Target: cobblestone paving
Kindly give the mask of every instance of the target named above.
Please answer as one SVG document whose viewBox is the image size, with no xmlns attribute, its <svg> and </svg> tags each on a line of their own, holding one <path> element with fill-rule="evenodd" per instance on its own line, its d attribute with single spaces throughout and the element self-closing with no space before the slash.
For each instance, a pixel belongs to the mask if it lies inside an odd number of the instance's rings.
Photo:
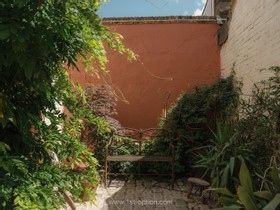
<svg viewBox="0 0 280 210">
<path fill-rule="evenodd" d="M 116 179 L 109 182 L 109 186 L 105 188 L 101 185 L 97 188 L 96 195 L 96 199 L 95 204 L 91 204 L 88 202 L 84 205 L 77 204 L 77 210 L 151 210 L 192 210 L 190 209 L 199 210 L 209 210 L 210 208 L 208 205 L 197 202 L 198 196 L 191 195 L 190 198 L 187 198 L 187 193 L 189 188 L 186 179 L 178 179 L 173 189 L 171 189 L 171 184 L 167 181 L 163 181 L 151 179 L 147 179 L 131 180 L 125 181 Z M 208 201 L 206 198 L 206 204 Z"/>
</svg>

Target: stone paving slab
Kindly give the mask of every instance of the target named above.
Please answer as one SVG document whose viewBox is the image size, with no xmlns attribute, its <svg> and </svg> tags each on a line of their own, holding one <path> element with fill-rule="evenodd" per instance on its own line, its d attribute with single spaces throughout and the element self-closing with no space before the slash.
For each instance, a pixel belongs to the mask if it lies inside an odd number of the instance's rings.
<svg viewBox="0 0 280 210">
<path fill-rule="evenodd" d="M 188 183 L 186 178 L 178 179 L 175 184 L 174 189 L 171 188 L 171 184 L 167 181 L 143 178 L 143 179 L 125 181 L 116 179 L 109 181 L 109 185 L 106 189 L 101 183 L 96 190 L 96 199 L 95 204 L 91 204 L 90 202 L 86 202 L 84 205 L 76 204 L 78 210 L 192 210 L 190 209 L 199 210 L 210 210 L 209 206 L 200 202 L 196 202 L 199 197 L 197 196 L 192 196 L 189 198 L 187 198 L 187 193 L 189 189 Z M 61 210 L 65 210 L 67 209 L 59 209 Z M 70 210 L 68 207 L 67 210 Z"/>
</svg>

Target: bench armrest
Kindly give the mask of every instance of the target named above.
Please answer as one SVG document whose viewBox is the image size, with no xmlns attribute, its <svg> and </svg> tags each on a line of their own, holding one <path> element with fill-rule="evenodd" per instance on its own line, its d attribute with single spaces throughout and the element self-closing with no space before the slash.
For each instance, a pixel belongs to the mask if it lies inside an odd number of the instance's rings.
<svg viewBox="0 0 280 210">
<path fill-rule="evenodd" d="M 114 133 L 112 133 L 109 139 L 109 142 L 106 144 L 105 149 L 105 156 L 106 158 L 109 154 L 109 150 L 112 144 L 113 140 Z"/>
<path fill-rule="evenodd" d="M 111 147 L 112 143 L 112 137 L 110 137 L 109 141 L 106 145 L 105 147 L 107 148 Z"/>
</svg>

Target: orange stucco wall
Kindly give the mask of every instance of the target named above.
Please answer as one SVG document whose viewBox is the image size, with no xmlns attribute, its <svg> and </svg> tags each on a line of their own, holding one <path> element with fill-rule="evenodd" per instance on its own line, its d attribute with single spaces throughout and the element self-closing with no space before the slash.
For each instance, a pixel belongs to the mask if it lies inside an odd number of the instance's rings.
<svg viewBox="0 0 280 210">
<path fill-rule="evenodd" d="M 155 23 L 153 24 L 135 24 L 107 25 L 110 29 L 123 35 L 125 45 L 140 56 L 139 60 L 129 63 L 124 55 L 108 50 L 108 67 L 113 84 L 120 89 L 129 103 L 125 103 L 119 100 L 117 106 L 118 114 L 117 118 L 123 126 L 142 128 L 154 127 L 158 126 L 159 120 L 163 109 L 168 109 L 180 94 L 185 91 L 191 91 L 193 86 L 204 84 L 210 84 L 216 81 L 220 76 L 220 61 L 219 50 L 217 42 L 217 34 L 218 26 L 214 23 L 173 23 L 167 24 Z M 84 86 L 88 81 L 94 84 L 103 83 L 87 75 L 82 71 L 80 73 L 71 71 L 71 75 L 72 79 L 79 82 Z"/>
</svg>

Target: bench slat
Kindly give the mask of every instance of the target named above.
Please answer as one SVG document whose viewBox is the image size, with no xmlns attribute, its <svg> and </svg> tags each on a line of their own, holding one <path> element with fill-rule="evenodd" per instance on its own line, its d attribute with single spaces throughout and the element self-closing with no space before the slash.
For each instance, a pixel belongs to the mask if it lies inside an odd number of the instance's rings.
<svg viewBox="0 0 280 210">
<path fill-rule="evenodd" d="M 105 162 L 104 173 L 104 185 L 107 186 L 107 175 L 111 174 L 108 169 L 110 162 L 116 161 L 120 162 L 121 161 L 144 162 L 169 162 L 171 171 L 170 173 L 172 184 L 172 189 L 174 186 L 175 173 L 174 166 L 174 146 L 170 137 L 169 148 L 169 154 L 161 155 L 162 156 L 156 155 L 146 155 L 140 154 L 148 147 L 142 144 L 143 142 L 148 141 L 152 141 L 158 137 L 162 134 L 162 130 L 159 128 L 151 128 L 143 130 L 142 129 L 126 128 L 122 128 L 113 133 L 110 140 L 106 146 Z M 113 155 L 115 150 L 116 151 L 123 145 L 134 146 L 133 155 Z M 140 175 L 140 166 L 137 174 Z M 111 146 L 116 143 L 115 147 Z M 159 175 L 164 175 L 162 174 L 156 174 Z M 149 146 L 151 145 L 147 144 L 149 148 Z M 169 137 L 169 130 L 168 135 Z"/>
<path fill-rule="evenodd" d="M 170 156 L 143 156 L 127 155 L 118 155 L 114 156 L 109 156 L 107 157 L 107 161 L 155 161 L 166 162 L 170 162 L 172 161 L 172 157 Z"/>
</svg>

